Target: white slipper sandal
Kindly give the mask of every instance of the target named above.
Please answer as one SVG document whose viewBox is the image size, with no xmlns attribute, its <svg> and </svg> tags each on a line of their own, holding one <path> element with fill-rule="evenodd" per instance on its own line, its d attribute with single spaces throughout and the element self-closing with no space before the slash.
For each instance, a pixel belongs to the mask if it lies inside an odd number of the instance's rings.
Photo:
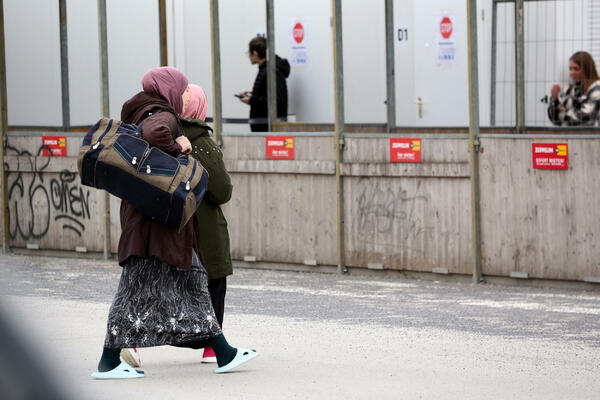
<svg viewBox="0 0 600 400">
<path fill-rule="evenodd" d="M 256 350 L 238 348 L 236 355 L 232 361 L 225 365 L 216 369 L 214 372 L 218 374 L 227 372 L 245 363 L 256 357 L 258 354 Z"/>
<path fill-rule="evenodd" d="M 144 377 L 144 372 L 137 370 L 133 368 L 125 362 L 121 362 L 118 366 L 113 369 L 109 371 L 103 372 L 98 371 L 91 374 L 92 378 L 97 379 L 129 379 L 140 378 Z"/>
<path fill-rule="evenodd" d="M 141 360 L 139 350 L 135 348 L 131 349 L 127 349 L 125 348 L 121 350 L 120 355 L 121 359 L 131 366 L 137 368 L 141 367 Z"/>
</svg>

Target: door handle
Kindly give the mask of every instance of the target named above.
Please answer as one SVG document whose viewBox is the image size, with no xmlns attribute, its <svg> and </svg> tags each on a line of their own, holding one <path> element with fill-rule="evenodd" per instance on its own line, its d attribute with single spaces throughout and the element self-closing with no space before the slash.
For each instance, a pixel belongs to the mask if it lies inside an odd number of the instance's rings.
<svg viewBox="0 0 600 400">
<path fill-rule="evenodd" d="M 418 116 L 421 120 L 423 116 L 423 106 L 424 102 L 421 97 L 419 97 L 413 102 L 418 105 Z"/>
</svg>

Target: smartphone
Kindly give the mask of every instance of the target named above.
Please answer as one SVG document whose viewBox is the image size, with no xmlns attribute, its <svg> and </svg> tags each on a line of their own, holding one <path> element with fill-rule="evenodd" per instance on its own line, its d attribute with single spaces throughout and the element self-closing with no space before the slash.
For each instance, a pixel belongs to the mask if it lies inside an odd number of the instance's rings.
<svg viewBox="0 0 600 400">
<path fill-rule="evenodd" d="M 238 94 L 234 94 L 234 96 L 240 99 L 244 97 Z"/>
</svg>

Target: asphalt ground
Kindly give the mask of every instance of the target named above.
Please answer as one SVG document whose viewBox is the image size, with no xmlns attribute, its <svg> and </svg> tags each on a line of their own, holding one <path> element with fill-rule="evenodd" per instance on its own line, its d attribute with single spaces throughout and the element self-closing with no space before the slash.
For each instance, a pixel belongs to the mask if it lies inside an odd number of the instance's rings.
<svg viewBox="0 0 600 400">
<path fill-rule="evenodd" d="M 538 399 L 600 399 L 600 289 L 591 291 L 332 275 L 326 274 L 244 269 L 238 268 L 228 280 L 224 332 L 232 346 L 257 348 L 260 356 L 235 372 L 219 376 L 213 373 L 214 366 L 199 363 L 200 353 L 192 350 L 164 347 L 140 350 L 146 378 L 132 381 L 94 381 L 88 375 L 94 371 L 101 352 L 108 310 L 119 281 L 120 269 L 114 261 L 0 255 L 0 299 L 34 359 L 75 399 L 164 399 L 168 398 L 261 399 L 397 399 L 401 398 L 488 399 L 526 398 Z"/>
</svg>

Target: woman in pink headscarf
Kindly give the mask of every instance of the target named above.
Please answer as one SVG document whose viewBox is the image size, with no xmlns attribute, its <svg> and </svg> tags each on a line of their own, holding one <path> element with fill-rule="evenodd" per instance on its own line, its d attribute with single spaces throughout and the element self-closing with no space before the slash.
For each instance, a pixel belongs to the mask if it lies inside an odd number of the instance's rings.
<svg viewBox="0 0 600 400">
<path fill-rule="evenodd" d="M 181 115 L 181 122 L 184 128 L 185 136 L 190 140 L 192 147 L 191 155 L 200 162 L 208 172 L 210 177 L 206 193 L 195 215 L 199 223 L 200 241 L 204 264 L 208 274 L 208 288 L 216 317 L 221 327 L 223 326 L 224 305 L 226 292 L 227 276 L 233 273 L 227 222 L 220 206 L 230 200 L 233 188 L 230 177 L 225 167 L 221 150 L 211 137 L 212 130 L 204 121 L 206 117 L 208 106 L 206 95 L 202 88 L 193 84 L 189 84 L 189 101 L 185 110 Z M 204 347 L 202 362 L 216 362 L 215 353 L 211 347 Z"/>
<path fill-rule="evenodd" d="M 120 212 L 122 233 L 119 241 L 118 254 L 119 265 L 123 267 L 119 287 L 109 311 L 104 347 L 98 370 L 91 376 L 97 379 L 127 379 L 144 377 L 143 372 L 134 369 L 118 358 L 122 348 L 135 348 L 205 342 L 215 350 L 218 366 L 216 373 L 226 372 L 255 357 L 257 351 L 233 348 L 225 340 L 211 304 L 207 283 L 207 273 L 197 255 L 201 255 L 197 220 L 193 217 L 181 231 L 159 223 L 134 208 L 123 199 Z M 179 70 L 169 67 L 152 68 L 143 76 L 142 83 L 143 90 L 124 103 L 120 117 L 125 123 L 143 124 L 143 137 L 152 147 L 156 147 L 174 156 L 191 151 L 191 144 L 185 136 L 177 115 L 185 113 L 189 99 L 188 79 Z"/>
</svg>

